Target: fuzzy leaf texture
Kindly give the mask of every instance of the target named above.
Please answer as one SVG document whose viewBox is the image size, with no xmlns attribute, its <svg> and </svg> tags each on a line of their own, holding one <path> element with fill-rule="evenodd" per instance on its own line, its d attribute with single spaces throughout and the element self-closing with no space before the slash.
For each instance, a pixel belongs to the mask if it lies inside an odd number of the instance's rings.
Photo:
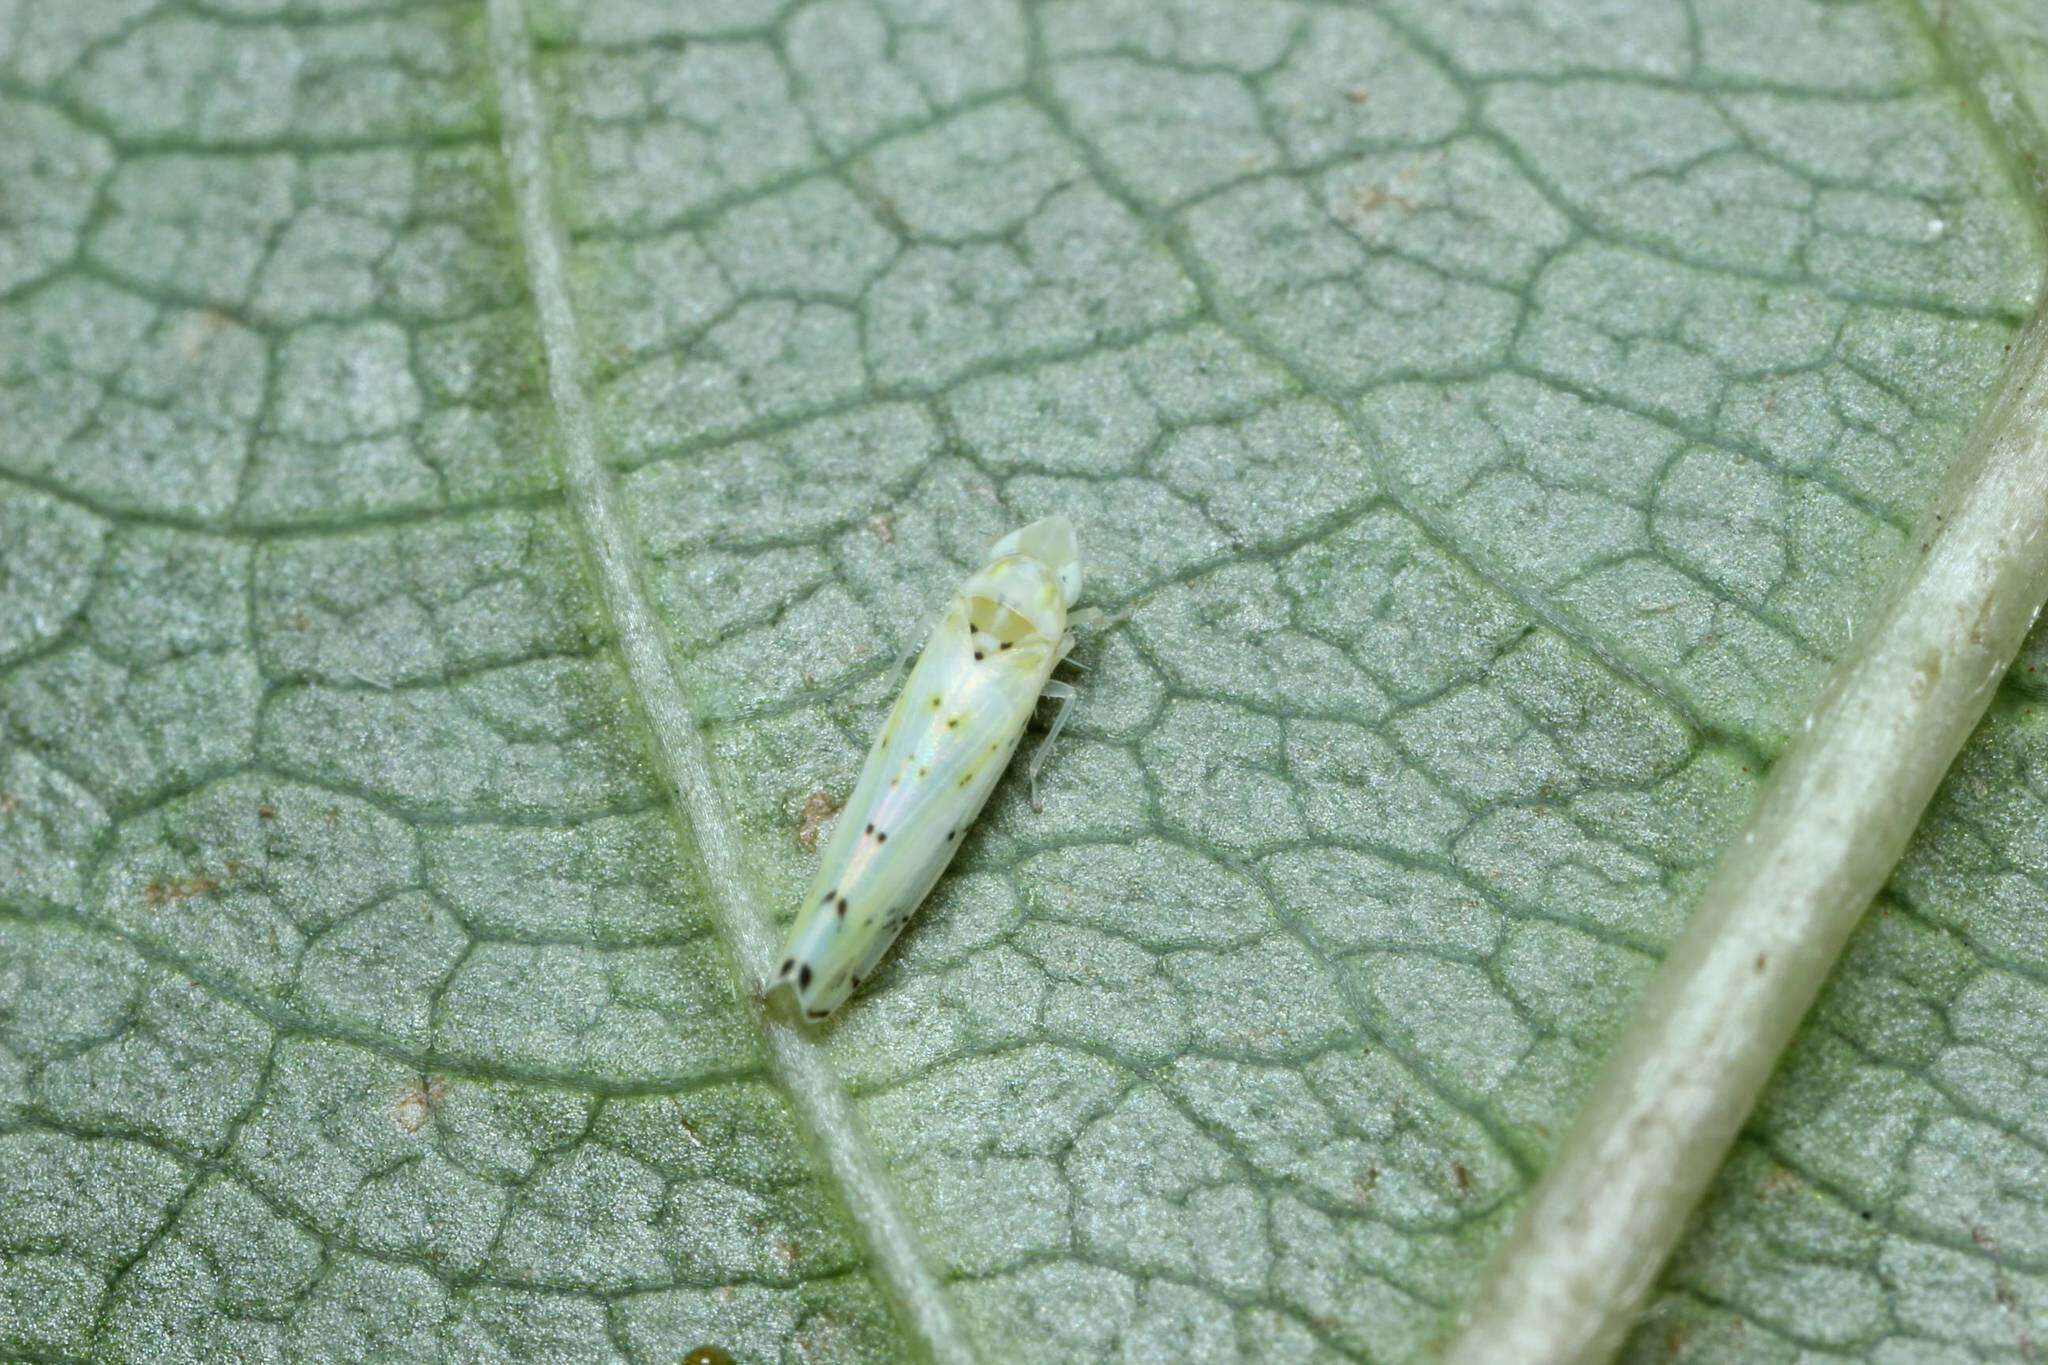
<svg viewBox="0 0 2048 1365">
<path fill-rule="evenodd" d="M 706 1343 L 746 1360 L 1428 1360 L 1440 1350 L 1651 970 L 1951 467 L 2041 284 L 2048 22 L 2027 2 L 1316 0 L 499 0 L 392 6 L 354 0 L 0 3 L 0 1355 L 41 1359 L 673 1360 Z M 2048 1337 L 2048 637 L 2029 643 L 1784 1062 L 1623 1353 L 1630 1361 L 2031 1359 Z M 1093 602 L 1129 616 L 1081 649 L 1083 697 L 1033 810 L 1013 776 L 879 976 L 829 1029 L 794 1032 L 746 1001 L 883 709 L 895 657 L 997 534 L 1054 509 L 1078 522 Z"/>
</svg>

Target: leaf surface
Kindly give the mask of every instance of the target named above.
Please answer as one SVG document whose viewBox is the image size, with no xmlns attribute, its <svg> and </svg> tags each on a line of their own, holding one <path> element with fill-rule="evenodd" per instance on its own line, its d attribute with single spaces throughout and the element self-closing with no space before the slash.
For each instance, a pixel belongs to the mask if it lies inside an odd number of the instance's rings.
<svg viewBox="0 0 2048 1365">
<path fill-rule="evenodd" d="M 1581 5 L 1008 3 L 196 5 L 96 0 L 11 14 L 0 56 L 0 861 L 0 1351 L 32 1357 L 673 1359 L 706 1342 L 745 1358 L 1419 1359 L 1436 1350 L 1695 891 L 1903 550 L 2037 291 L 2048 28 L 2022 4 Z M 2027 1353 L 2048 1329 L 2040 1079 L 2047 1055 L 2038 640 L 2019 662 L 1703 1209 L 1629 1352 L 1640 1360 Z M 1056 508 L 1080 524 L 1092 601 L 1130 615 L 1082 648 L 1084 697 L 1033 810 L 1010 781 L 887 966 L 829 1030 L 797 1035 L 744 1002 L 811 866 L 819 812 L 849 791 L 899 651 L 1001 531 Z"/>
</svg>

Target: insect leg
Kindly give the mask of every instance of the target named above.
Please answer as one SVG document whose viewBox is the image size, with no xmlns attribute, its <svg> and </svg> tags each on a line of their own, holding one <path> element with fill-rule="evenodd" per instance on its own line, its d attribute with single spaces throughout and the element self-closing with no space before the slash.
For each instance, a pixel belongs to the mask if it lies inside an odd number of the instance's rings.
<svg viewBox="0 0 2048 1365">
<path fill-rule="evenodd" d="M 892 695 L 899 690 L 905 673 L 912 658 L 917 652 L 921 642 L 913 642 L 905 645 L 891 667 L 883 690 L 885 694 Z"/>
<path fill-rule="evenodd" d="M 942 610 L 921 635 L 907 641 L 891 667 L 883 691 L 889 695 L 898 691 L 911 660 L 918 655 L 944 622 L 946 612 Z"/>
<path fill-rule="evenodd" d="M 1037 792 L 1036 784 L 1039 772 L 1047 758 L 1053 743 L 1066 723 L 1073 704 L 1079 694 L 1077 689 L 1066 683 L 1055 680 L 1046 683 L 1043 694 L 1060 702 L 1060 707 L 1048 732 L 1035 751 L 1027 767 L 1033 811 L 1042 811 L 1043 806 Z"/>
</svg>

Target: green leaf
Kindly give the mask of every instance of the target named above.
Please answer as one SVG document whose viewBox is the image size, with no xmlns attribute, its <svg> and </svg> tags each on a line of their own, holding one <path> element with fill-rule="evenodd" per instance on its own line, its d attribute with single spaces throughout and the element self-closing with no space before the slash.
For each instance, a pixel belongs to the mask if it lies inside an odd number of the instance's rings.
<svg viewBox="0 0 2048 1365">
<path fill-rule="evenodd" d="M 1769 767 L 1845 655 L 1991 390 L 2041 277 L 2048 26 L 2022 1 L 1650 5 L 911 1 L 196 5 L 89 0 L 10 13 L 0 45 L 0 1201 L 0 1354 L 33 1358 L 676 1358 L 705 1343 L 747 1359 L 1422 1359 L 1438 1351 Z M 2044 729 L 2039 638 L 2017 663 L 1674 1258 L 1628 1353 L 1639 1360 L 2025 1357 L 2048 1333 Z M 1129 615 L 1082 647 L 1084 697 L 1033 809 L 1009 781 L 887 966 L 832 1026 L 802 1032 L 747 999 L 815 857 L 818 812 L 849 791 L 900 650 L 996 534 L 1054 508 L 1080 524 L 1091 601 Z"/>
</svg>

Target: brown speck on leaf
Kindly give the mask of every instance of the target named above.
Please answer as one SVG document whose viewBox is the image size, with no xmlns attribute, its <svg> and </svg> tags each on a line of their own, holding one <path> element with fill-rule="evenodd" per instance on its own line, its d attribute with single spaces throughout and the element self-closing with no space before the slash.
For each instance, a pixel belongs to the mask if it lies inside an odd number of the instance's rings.
<svg viewBox="0 0 2048 1365">
<path fill-rule="evenodd" d="M 17 797 L 10 793 L 0 793 L 0 815 L 11 815 L 18 807 Z"/>
<path fill-rule="evenodd" d="M 1380 1177 L 1379 1167 L 1369 1164 L 1365 1171 L 1355 1178 L 1353 1187 L 1356 1198 L 1362 1204 L 1369 1200 L 1375 1190 Z"/>
<path fill-rule="evenodd" d="M 801 1250 L 801 1244 L 794 1238 L 781 1241 L 777 1247 L 777 1255 L 787 1267 L 793 1267 L 800 1256 Z"/>
<path fill-rule="evenodd" d="M 677 1124 L 694 1145 L 700 1149 L 707 1146 L 697 1129 L 685 1113 L 680 1098 L 672 1095 L 667 1098 L 674 1112 Z"/>
<path fill-rule="evenodd" d="M 197 360 L 213 334 L 233 324 L 229 316 L 215 309 L 206 308 L 189 315 L 178 331 L 177 342 L 181 357 L 188 364 Z"/>
<path fill-rule="evenodd" d="M 144 902 L 154 907 L 209 894 L 218 889 L 219 884 L 214 878 L 202 875 L 185 877 L 169 877 L 152 880 L 142 890 Z"/>
<path fill-rule="evenodd" d="M 1461 1162 L 1454 1160 L 1451 1164 L 1451 1173 L 1453 1182 L 1460 1194 L 1470 1193 L 1473 1184 L 1471 1170 Z"/>
<path fill-rule="evenodd" d="M 1389 204 L 1408 212 L 1414 212 L 1420 207 L 1415 201 L 1399 194 L 1388 191 L 1376 185 L 1366 185 L 1361 187 L 1352 195 L 1354 207 L 1359 215 L 1374 214 Z"/>
<path fill-rule="evenodd" d="M 448 1093 L 449 1088 L 445 1079 L 440 1077 L 422 1076 L 399 1097 L 393 1108 L 394 1119 L 400 1130 L 409 1135 L 417 1133 L 432 1116 Z"/>
<path fill-rule="evenodd" d="M 885 194 L 875 192 L 873 206 L 877 214 L 891 231 L 900 237 L 907 237 L 911 235 L 910 226 L 893 198 Z"/>
<path fill-rule="evenodd" d="M 1355 86 L 1346 91 L 1345 97 L 1347 101 L 1355 105 L 1361 105 L 1367 103 L 1370 97 L 1369 91 L 1361 86 Z"/>
<path fill-rule="evenodd" d="M 1995 1238 L 1980 1225 L 1973 1224 L 1968 1231 L 1972 1241 L 1982 1249 L 1992 1262 L 1994 1300 L 2005 1314 L 2016 1314 L 2022 1306 L 2011 1286 L 2004 1267 L 2001 1249 Z M 2018 1343 L 2021 1349 L 2021 1358 L 2030 1361 L 2036 1358 L 2032 1342 L 2022 1318 Z"/>
<path fill-rule="evenodd" d="M 795 836 L 797 844 L 806 852 L 815 851 L 822 829 L 842 808 L 842 802 L 823 789 L 816 789 L 807 797 L 799 814 L 799 821 Z"/>
<path fill-rule="evenodd" d="M 274 805 L 269 803 L 259 805 L 257 812 L 260 819 L 269 820 L 276 818 L 277 811 Z"/>
<path fill-rule="evenodd" d="M 284 619 L 285 627 L 295 631 L 303 631 L 310 628 L 310 618 L 303 613 L 294 613 Z"/>
<path fill-rule="evenodd" d="M 882 544 L 893 544 L 895 538 L 894 531 L 896 517 L 893 513 L 879 512 L 869 518 L 868 526 Z"/>
<path fill-rule="evenodd" d="M 329 806 L 325 812 L 325 819 L 330 824 L 337 823 L 340 817 L 340 812 L 338 806 Z"/>
</svg>

